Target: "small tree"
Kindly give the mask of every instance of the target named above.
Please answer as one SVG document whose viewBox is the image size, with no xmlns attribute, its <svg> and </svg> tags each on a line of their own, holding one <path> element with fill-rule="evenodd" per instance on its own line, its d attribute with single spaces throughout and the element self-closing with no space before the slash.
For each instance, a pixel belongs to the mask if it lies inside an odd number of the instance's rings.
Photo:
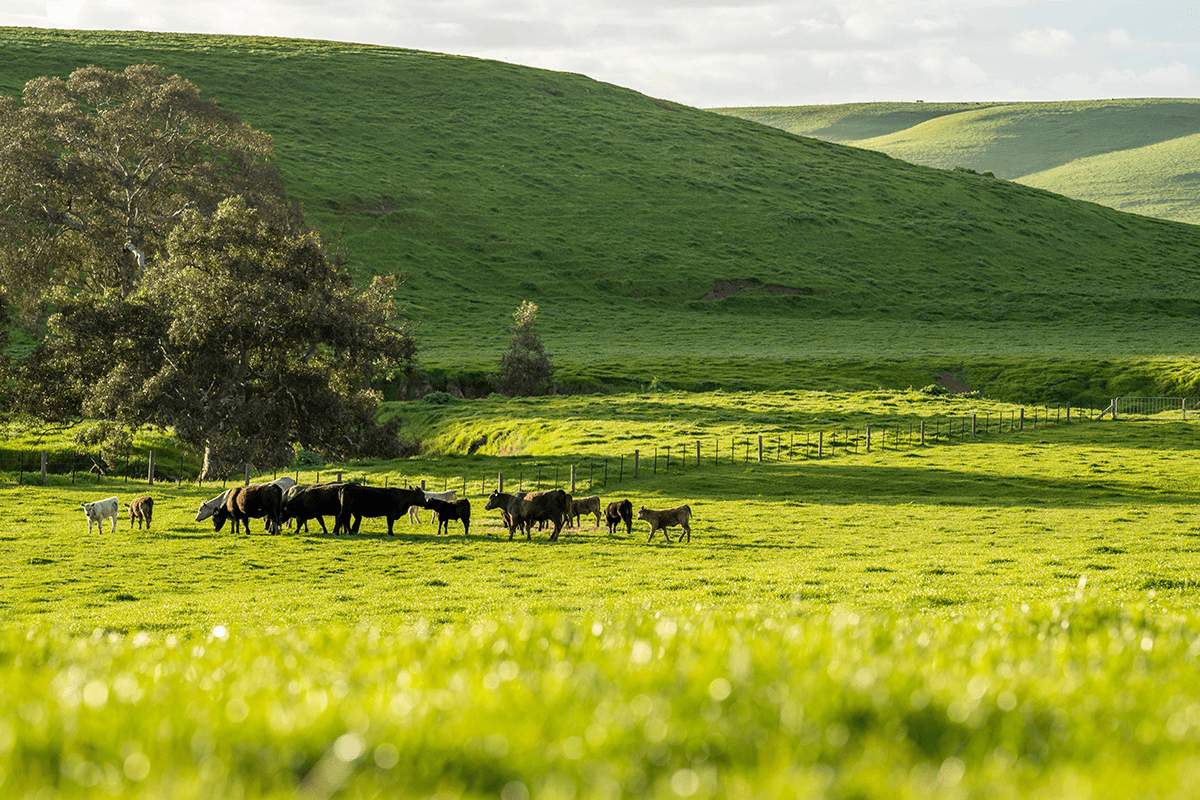
<svg viewBox="0 0 1200 800">
<path fill-rule="evenodd" d="M 553 366 L 544 351 L 543 344 L 535 327 L 538 305 L 525 300 L 513 314 L 514 322 L 511 331 L 513 335 L 507 352 L 502 356 L 500 369 L 497 378 L 497 392 L 507 396 L 530 396 L 552 394 L 555 388 L 553 377 Z"/>
</svg>

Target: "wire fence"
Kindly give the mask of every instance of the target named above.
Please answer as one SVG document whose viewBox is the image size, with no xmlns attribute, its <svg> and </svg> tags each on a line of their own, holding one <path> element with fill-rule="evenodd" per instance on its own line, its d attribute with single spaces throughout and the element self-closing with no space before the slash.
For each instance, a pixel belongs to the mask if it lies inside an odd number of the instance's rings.
<svg viewBox="0 0 1200 800">
<path fill-rule="evenodd" d="M 1109 408 L 1104 413 L 1111 413 L 1113 420 L 1151 420 L 1183 421 L 1200 419 L 1200 398 L 1188 397 L 1155 397 L 1123 396 L 1115 398 Z"/>
<path fill-rule="evenodd" d="M 828 427 L 820 430 L 687 438 L 653 444 L 620 455 L 535 459 L 504 457 L 505 469 L 494 474 L 422 477 L 348 467 L 292 467 L 261 471 L 250 468 L 217 481 L 197 482 L 201 464 L 182 455 L 156 459 L 155 453 L 131 454 L 105 469 L 98 451 L 83 449 L 53 452 L 0 450 L 0 484 L 45 484 L 52 479 L 77 484 L 121 482 L 183 486 L 213 486 L 216 494 L 232 485 L 270 481 L 287 474 L 299 483 L 355 481 L 368 484 L 416 486 L 431 491 L 455 490 L 460 496 L 486 496 L 493 490 L 514 491 L 564 488 L 573 493 L 594 493 L 613 484 L 723 465 L 780 463 L 839 458 L 874 452 L 886 452 L 973 441 L 1048 426 L 1090 421 L 1091 413 L 1065 408 L 1020 408 L 1005 412 L 981 412 L 949 417 L 898 420 L 877 425 Z"/>
</svg>

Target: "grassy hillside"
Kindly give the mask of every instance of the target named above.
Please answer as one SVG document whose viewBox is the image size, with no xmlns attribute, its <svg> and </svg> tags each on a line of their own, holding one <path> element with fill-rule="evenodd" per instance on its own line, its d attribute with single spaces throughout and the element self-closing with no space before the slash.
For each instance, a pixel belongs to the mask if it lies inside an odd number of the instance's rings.
<svg viewBox="0 0 1200 800">
<path fill-rule="evenodd" d="M 939 371 L 1018 358 L 1027 367 L 1089 354 L 1135 364 L 1148 356 L 1180 357 L 1200 348 L 1200 230 L 1130 215 L 986 176 L 937 170 L 650 97 L 580 76 L 454 56 L 347 44 L 274 39 L 6 29 L 0 90 L 16 94 L 26 80 L 92 63 L 114 69 L 145 60 L 182 75 L 273 138 L 288 188 L 326 235 L 342 233 L 359 272 L 407 272 L 407 311 L 422 322 L 419 335 L 424 363 L 434 373 L 476 378 L 495 366 L 506 344 L 510 314 L 523 298 L 540 303 L 543 335 L 564 380 L 577 383 L 660 382 L 691 388 L 715 385 L 751 388 L 899 388 L 929 384 Z"/>
<path fill-rule="evenodd" d="M 1140 214 L 1193 223 L 1200 222 L 1200 192 L 1196 191 L 1191 138 L 1200 134 L 1200 99 L 1183 98 L 1011 103 L 880 103 L 772 108 L 731 108 L 718 111 L 777 127 L 795 133 L 879 151 L 910 162 L 947 169 L 960 166 L 1081 199 Z"/>
</svg>

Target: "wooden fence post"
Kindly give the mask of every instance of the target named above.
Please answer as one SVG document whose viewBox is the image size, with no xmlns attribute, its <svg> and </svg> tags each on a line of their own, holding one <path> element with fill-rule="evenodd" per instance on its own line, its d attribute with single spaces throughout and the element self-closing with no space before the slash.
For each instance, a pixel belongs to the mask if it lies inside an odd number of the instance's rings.
<svg viewBox="0 0 1200 800">
<path fill-rule="evenodd" d="M 923 419 L 920 424 L 920 444 L 923 448 L 926 444 L 926 421 Z"/>
<path fill-rule="evenodd" d="M 758 437 L 758 462 L 762 464 L 763 458 L 763 438 L 761 434 Z"/>
<path fill-rule="evenodd" d="M 820 459 L 823 455 L 823 439 L 824 435 L 822 430 L 822 432 L 818 432 L 817 449 L 817 458 Z"/>
<path fill-rule="evenodd" d="M 701 466 L 701 446 L 700 441 L 696 441 L 696 465 L 697 467 Z"/>
<path fill-rule="evenodd" d="M 635 449 L 633 457 L 633 478 L 638 479 L 639 471 L 640 451 Z"/>
<path fill-rule="evenodd" d="M 155 454 L 152 449 L 148 454 L 148 465 L 147 482 L 150 486 L 154 484 L 155 470 Z"/>
<path fill-rule="evenodd" d="M 872 443 L 871 430 L 870 426 L 867 426 L 865 430 L 865 451 L 868 455 L 871 451 Z"/>
<path fill-rule="evenodd" d="M 40 454 L 41 478 L 41 485 L 45 486 L 47 484 L 48 474 L 48 458 L 46 450 L 42 450 Z"/>
<path fill-rule="evenodd" d="M 1019 421 L 1019 430 L 1022 431 L 1024 430 L 1025 414 L 1025 410 L 1022 406 L 1020 410 Z"/>
<path fill-rule="evenodd" d="M 574 495 L 576 491 L 576 465 L 572 464 L 570 467 L 570 494 Z"/>
</svg>

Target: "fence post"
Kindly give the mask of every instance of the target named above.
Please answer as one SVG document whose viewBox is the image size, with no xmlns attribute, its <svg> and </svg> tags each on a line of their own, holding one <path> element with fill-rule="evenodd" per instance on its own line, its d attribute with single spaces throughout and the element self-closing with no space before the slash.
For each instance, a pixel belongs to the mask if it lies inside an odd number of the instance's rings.
<svg viewBox="0 0 1200 800">
<path fill-rule="evenodd" d="M 700 441 L 696 441 L 696 465 L 697 467 L 701 466 L 701 448 Z"/>
<path fill-rule="evenodd" d="M 926 421 L 922 418 L 920 425 L 920 444 L 923 448 L 926 444 Z"/>
<path fill-rule="evenodd" d="M 503 493 L 504 489 L 504 474 L 501 472 L 499 472 L 497 486 L 498 484 L 497 492 Z"/>
<path fill-rule="evenodd" d="M 871 451 L 872 443 L 871 433 L 871 427 L 866 425 L 865 432 L 865 451 L 868 455 Z"/>
<path fill-rule="evenodd" d="M 819 460 L 823 455 L 823 431 L 818 432 L 817 450 L 817 456 Z"/>
<path fill-rule="evenodd" d="M 1019 421 L 1019 430 L 1022 431 L 1024 430 L 1025 414 L 1025 410 L 1022 406 L 1020 410 Z"/>
<path fill-rule="evenodd" d="M 972 438 L 977 438 L 977 413 L 972 413 L 971 430 L 971 434 Z"/>
<path fill-rule="evenodd" d="M 758 461 L 760 464 L 763 460 L 763 438 L 761 434 L 758 437 Z"/>
<path fill-rule="evenodd" d="M 635 449 L 633 457 L 633 478 L 638 479 L 639 471 L 640 451 Z"/>
<path fill-rule="evenodd" d="M 1118 418 L 1118 411 L 1117 402 L 1119 398 L 1113 398 L 1111 406 L 1112 410 L 1112 418 L 1115 422 Z"/>
<path fill-rule="evenodd" d="M 154 485 L 155 467 L 155 454 L 152 449 L 148 454 L 148 468 L 147 479 L 148 485 Z"/>
<path fill-rule="evenodd" d="M 47 451 L 42 449 L 40 456 L 41 478 L 41 485 L 45 486 L 47 482 L 48 465 L 47 460 Z"/>
<path fill-rule="evenodd" d="M 576 465 L 572 464 L 570 467 L 570 494 L 574 495 L 576 491 Z"/>
</svg>

